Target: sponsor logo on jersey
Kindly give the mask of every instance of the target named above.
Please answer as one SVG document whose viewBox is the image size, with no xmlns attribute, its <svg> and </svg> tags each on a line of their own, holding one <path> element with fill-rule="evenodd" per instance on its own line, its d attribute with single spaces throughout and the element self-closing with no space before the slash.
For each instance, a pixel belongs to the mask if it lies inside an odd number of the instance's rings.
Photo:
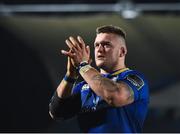
<svg viewBox="0 0 180 134">
<path fill-rule="evenodd" d="M 138 90 L 139 90 L 143 87 L 144 83 L 144 81 L 142 80 L 143 79 L 138 76 L 139 75 L 130 74 L 126 77 L 128 81 L 134 85 L 137 89 Z"/>
</svg>

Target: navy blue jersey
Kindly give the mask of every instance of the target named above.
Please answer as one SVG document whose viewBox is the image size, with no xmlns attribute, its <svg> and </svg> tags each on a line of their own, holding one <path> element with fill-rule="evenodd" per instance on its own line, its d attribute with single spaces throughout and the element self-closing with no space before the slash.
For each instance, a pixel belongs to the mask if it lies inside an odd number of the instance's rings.
<svg viewBox="0 0 180 134">
<path fill-rule="evenodd" d="M 76 85 L 73 90 L 73 94 L 80 94 L 81 99 L 81 107 L 78 116 L 79 125 L 82 132 L 92 132 L 111 133 L 116 132 L 125 133 L 123 132 L 129 133 L 133 132 L 134 133 L 138 132 L 142 132 L 142 128 L 147 112 L 149 100 L 149 94 L 147 81 L 145 79 L 143 75 L 136 71 L 125 68 L 125 69 L 114 72 L 110 74 L 102 75 L 105 77 L 117 82 L 122 81 L 126 83 L 131 87 L 133 95 L 134 95 L 134 102 L 128 105 L 120 107 L 114 107 L 105 102 L 101 97 L 96 95 L 86 82 L 84 81 Z"/>
</svg>

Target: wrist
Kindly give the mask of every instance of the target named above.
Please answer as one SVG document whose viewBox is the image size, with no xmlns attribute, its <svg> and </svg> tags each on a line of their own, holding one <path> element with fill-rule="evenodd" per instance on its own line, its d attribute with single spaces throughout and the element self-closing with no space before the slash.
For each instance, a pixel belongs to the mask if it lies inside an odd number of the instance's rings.
<svg viewBox="0 0 180 134">
<path fill-rule="evenodd" d="M 63 79 L 65 81 L 69 83 L 75 83 L 77 79 L 77 77 L 72 77 L 66 74 Z"/>
<path fill-rule="evenodd" d="M 78 73 L 82 67 L 90 64 L 88 64 L 88 61 L 83 61 L 81 62 L 80 62 L 79 66 L 77 67 Z"/>
<path fill-rule="evenodd" d="M 67 76 L 72 78 L 77 79 L 79 76 L 78 69 L 77 71 L 74 67 L 73 71 L 67 70 L 66 74 Z"/>
<path fill-rule="evenodd" d="M 83 63 L 82 61 L 78 67 L 78 70 L 82 77 L 87 71 L 88 71 L 92 68 L 91 65 L 89 65 L 87 61 L 83 61 Z"/>
</svg>

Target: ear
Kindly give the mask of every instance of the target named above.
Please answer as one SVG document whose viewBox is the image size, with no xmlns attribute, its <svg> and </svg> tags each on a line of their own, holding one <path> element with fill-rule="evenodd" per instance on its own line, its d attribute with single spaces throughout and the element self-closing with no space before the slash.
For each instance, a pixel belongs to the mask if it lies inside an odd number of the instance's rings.
<svg viewBox="0 0 180 134">
<path fill-rule="evenodd" d="M 120 55 L 118 56 L 123 57 L 127 54 L 127 51 L 125 47 L 123 46 L 121 47 L 120 48 Z"/>
</svg>

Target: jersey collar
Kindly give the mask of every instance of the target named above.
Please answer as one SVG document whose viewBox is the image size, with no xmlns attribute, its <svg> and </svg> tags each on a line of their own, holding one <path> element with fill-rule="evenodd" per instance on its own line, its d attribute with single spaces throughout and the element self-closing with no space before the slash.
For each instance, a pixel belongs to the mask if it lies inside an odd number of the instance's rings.
<svg viewBox="0 0 180 134">
<path fill-rule="evenodd" d="M 129 70 L 129 68 L 125 68 L 118 70 L 112 73 L 111 72 L 111 76 L 114 76 L 119 74 L 127 70 Z"/>
<path fill-rule="evenodd" d="M 118 70 L 114 71 L 111 73 L 105 74 L 101 74 L 105 77 L 110 78 L 113 76 L 115 76 L 127 70 L 129 70 L 129 68 L 125 68 Z"/>
</svg>

